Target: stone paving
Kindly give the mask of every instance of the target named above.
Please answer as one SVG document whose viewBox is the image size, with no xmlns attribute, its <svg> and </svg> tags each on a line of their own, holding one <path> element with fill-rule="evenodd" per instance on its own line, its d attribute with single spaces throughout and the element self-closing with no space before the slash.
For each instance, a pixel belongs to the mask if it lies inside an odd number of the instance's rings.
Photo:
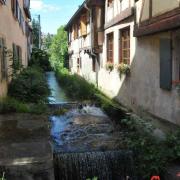
<svg viewBox="0 0 180 180">
<path fill-rule="evenodd" d="M 49 126 L 48 117 L 44 116 L 25 114 L 11 114 L 9 115 L 0 115 L 0 177 L 3 172 L 6 172 L 5 176 L 7 180 L 54 180 L 53 159 L 53 155 L 51 146 L 49 142 Z"/>
</svg>

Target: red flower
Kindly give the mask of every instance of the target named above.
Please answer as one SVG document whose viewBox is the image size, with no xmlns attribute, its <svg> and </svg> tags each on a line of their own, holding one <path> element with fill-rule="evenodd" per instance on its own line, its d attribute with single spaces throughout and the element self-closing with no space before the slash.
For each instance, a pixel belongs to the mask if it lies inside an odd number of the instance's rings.
<svg viewBox="0 0 180 180">
<path fill-rule="evenodd" d="M 160 180 L 160 176 L 153 176 L 152 175 L 151 180 Z"/>
</svg>

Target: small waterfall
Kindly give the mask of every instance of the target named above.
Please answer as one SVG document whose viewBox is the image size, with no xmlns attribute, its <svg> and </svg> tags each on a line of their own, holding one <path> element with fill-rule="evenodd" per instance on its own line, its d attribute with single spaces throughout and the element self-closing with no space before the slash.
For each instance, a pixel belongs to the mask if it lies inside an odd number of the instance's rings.
<svg viewBox="0 0 180 180">
<path fill-rule="evenodd" d="M 51 131 L 52 143 L 54 150 L 54 166 L 55 180 L 83 180 L 92 179 L 96 176 L 98 180 L 129 180 L 129 177 L 133 177 L 133 166 L 132 153 L 128 151 L 121 151 L 122 143 L 122 136 L 121 132 L 117 131 L 113 124 L 105 112 L 101 109 L 87 102 L 80 103 L 78 102 L 72 102 L 66 97 L 65 93 L 59 84 L 53 72 L 49 72 L 47 75 L 47 81 L 52 92 L 52 97 L 49 97 L 49 109 L 53 112 L 64 108 L 70 110 L 63 115 L 53 115 L 49 118 L 51 123 Z M 119 109 L 114 109 L 112 117 L 119 118 L 123 118 L 124 113 L 119 113 Z M 108 115 L 112 113 L 109 111 Z"/>
<path fill-rule="evenodd" d="M 133 169 L 132 154 L 131 152 L 123 151 L 109 151 L 105 152 L 96 152 L 74 153 L 64 153 L 54 154 L 55 180 L 85 180 L 89 178 L 92 179 L 92 178 L 97 176 L 98 180 L 126 180 L 130 179 L 127 177 L 132 177 L 133 173 Z"/>
</svg>

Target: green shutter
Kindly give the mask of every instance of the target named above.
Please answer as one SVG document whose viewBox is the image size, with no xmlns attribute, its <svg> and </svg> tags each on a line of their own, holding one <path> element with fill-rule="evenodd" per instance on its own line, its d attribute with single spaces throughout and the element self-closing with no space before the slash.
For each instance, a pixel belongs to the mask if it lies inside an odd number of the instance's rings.
<svg viewBox="0 0 180 180">
<path fill-rule="evenodd" d="M 172 86 L 172 46 L 171 48 L 172 43 L 170 39 L 160 39 L 160 88 L 167 90 L 171 90 Z"/>
<path fill-rule="evenodd" d="M 5 47 L 5 40 L 2 38 L 0 38 L 0 54 L 1 68 L 1 80 L 5 79 L 7 74 L 6 69 L 6 62 Z"/>
</svg>

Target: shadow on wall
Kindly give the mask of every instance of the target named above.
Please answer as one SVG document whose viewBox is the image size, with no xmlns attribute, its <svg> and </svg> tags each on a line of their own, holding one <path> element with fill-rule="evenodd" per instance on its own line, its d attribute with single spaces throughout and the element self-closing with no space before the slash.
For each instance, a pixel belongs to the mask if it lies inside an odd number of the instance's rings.
<svg viewBox="0 0 180 180">
<path fill-rule="evenodd" d="M 179 111 L 180 104 L 178 92 L 175 88 L 170 91 L 165 91 L 160 88 L 160 56 L 159 52 L 160 46 L 159 40 L 162 36 L 166 36 L 166 34 L 161 35 L 156 35 L 139 38 L 136 40 L 136 44 L 135 55 L 131 64 L 131 71 L 130 75 L 127 75 L 124 80 L 115 99 L 119 101 L 122 104 L 126 106 L 134 111 L 140 115 L 145 114 L 158 118 L 169 121 L 169 122 L 180 125 L 179 116 L 180 118 L 180 109 Z"/>
</svg>

